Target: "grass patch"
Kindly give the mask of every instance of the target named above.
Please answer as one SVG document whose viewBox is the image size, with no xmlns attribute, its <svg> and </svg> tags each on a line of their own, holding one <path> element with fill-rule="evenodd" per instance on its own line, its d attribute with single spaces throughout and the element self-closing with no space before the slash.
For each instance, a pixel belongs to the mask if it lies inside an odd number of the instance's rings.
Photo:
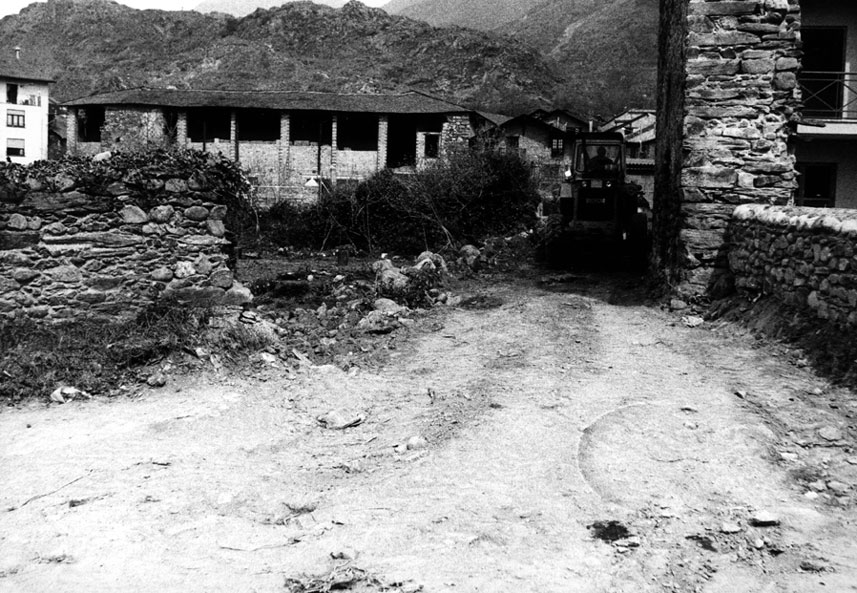
<svg viewBox="0 0 857 593">
<path fill-rule="evenodd" d="M 139 368 L 158 362 L 171 354 L 200 346 L 225 354 L 228 361 L 243 352 L 255 352 L 269 345 L 270 337 L 257 333 L 239 323 L 227 324 L 216 330 L 208 327 L 212 314 L 209 309 L 190 308 L 172 303 L 163 303 L 151 307 L 131 321 L 103 322 L 91 320 L 77 320 L 53 325 L 25 319 L 13 319 L 0 322 L 0 402 L 11 404 L 34 399 L 45 400 L 54 389 L 61 385 L 72 386 L 95 395 L 110 395 L 115 393 L 120 384 L 136 380 Z"/>
</svg>

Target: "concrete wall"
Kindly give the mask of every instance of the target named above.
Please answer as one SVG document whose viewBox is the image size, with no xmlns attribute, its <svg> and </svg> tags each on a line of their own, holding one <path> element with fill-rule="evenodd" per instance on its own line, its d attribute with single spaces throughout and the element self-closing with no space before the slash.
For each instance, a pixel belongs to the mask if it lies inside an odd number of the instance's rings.
<svg viewBox="0 0 857 593">
<path fill-rule="evenodd" d="M 219 198 L 217 189 L 206 180 L 228 178 L 230 169 L 196 160 L 159 162 L 156 156 L 145 155 L 144 160 L 104 161 L 84 165 L 53 161 L 53 168 L 19 171 L 15 182 L 0 175 L 0 315 L 59 320 L 88 316 L 96 318 L 131 318 L 154 302 L 167 297 L 195 305 L 217 305 L 240 304 L 251 298 L 248 291 L 235 282 L 228 264 L 225 218 L 228 210 Z"/>
<path fill-rule="evenodd" d="M 12 163 L 27 164 L 48 158 L 48 123 L 49 91 L 47 83 L 26 83 L 21 81 L 5 80 L 0 80 L 0 149 L 2 153 L 1 159 L 5 162 L 7 157 L 8 139 L 23 140 L 24 146 L 24 156 L 9 156 Z M 7 127 L 7 114 L 10 110 L 24 114 L 25 122 L 25 128 Z M 17 104 L 6 103 L 8 84 L 18 84 L 18 99 Z"/>
<path fill-rule="evenodd" d="M 662 21 L 660 93 L 667 93 L 668 98 L 659 97 L 658 142 L 657 208 L 655 212 L 656 261 L 670 282 L 684 297 L 718 293 L 728 288 L 728 268 L 724 245 L 725 223 L 737 203 L 789 204 L 797 187 L 793 156 L 789 153 L 789 123 L 800 105 L 796 74 L 799 65 L 798 32 L 801 12 L 796 0 L 743 0 L 712 2 L 665 0 Z M 680 135 L 676 124 L 683 124 Z M 678 29 L 663 28 L 678 24 Z"/>
<path fill-rule="evenodd" d="M 729 265 L 738 291 L 753 294 L 762 293 L 773 296 L 783 302 L 840 325 L 854 327 L 857 323 L 857 211 L 844 209 L 799 208 L 757 205 L 745 205 L 737 207 L 732 216 L 730 227 Z"/>
</svg>

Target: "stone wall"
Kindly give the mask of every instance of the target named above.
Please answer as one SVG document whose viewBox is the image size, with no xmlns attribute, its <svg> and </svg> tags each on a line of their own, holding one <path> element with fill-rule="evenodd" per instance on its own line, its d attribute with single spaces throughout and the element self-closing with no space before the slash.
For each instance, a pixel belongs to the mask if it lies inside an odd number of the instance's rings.
<svg viewBox="0 0 857 593">
<path fill-rule="evenodd" d="M 170 144 L 170 131 L 167 126 L 167 122 L 162 109 L 154 108 L 128 108 L 119 109 L 109 108 L 105 110 L 105 120 L 101 130 L 101 150 L 144 150 L 148 148 L 166 146 Z"/>
<path fill-rule="evenodd" d="M 22 315 L 40 319 L 59 320 L 81 317 L 108 318 L 131 318 L 156 301 L 169 298 L 195 305 L 239 305 L 252 297 L 235 279 L 229 265 L 226 220 L 228 211 L 221 192 L 227 179 L 231 194 L 240 183 L 231 164 L 188 151 L 180 158 L 171 153 L 152 153 L 126 157 L 119 155 L 93 162 L 84 158 L 45 162 L 28 167 L 0 167 L 0 316 Z"/>
<path fill-rule="evenodd" d="M 450 115 L 442 126 L 440 142 L 440 152 L 442 156 L 448 154 L 450 151 L 468 147 L 469 139 L 474 136 L 474 126 L 472 125 L 470 116 L 466 115 Z"/>
<path fill-rule="evenodd" d="M 857 217 L 857 211 L 846 209 L 829 209 L 743 205 L 735 209 L 729 229 L 730 243 L 728 254 L 729 266 L 737 289 L 742 292 L 770 294 L 786 304 L 808 310 L 819 317 L 844 326 L 857 326 Z"/>
<path fill-rule="evenodd" d="M 666 2 L 668 12 L 661 24 L 686 16 L 684 48 L 667 47 L 669 60 L 662 55 L 662 65 L 669 71 L 661 76 L 659 92 L 682 93 L 671 102 L 662 101 L 658 124 L 667 136 L 658 140 L 659 159 L 672 161 L 668 168 L 669 177 L 661 180 L 658 199 L 662 205 L 656 210 L 658 241 L 657 255 L 684 295 L 715 294 L 726 289 L 729 282 L 723 236 L 734 205 L 748 203 L 789 204 L 796 188 L 795 161 L 788 148 L 789 125 L 800 102 L 796 73 L 800 65 L 798 48 L 800 12 L 797 0 L 687 0 Z M 682 114 L 682 155 L 667 146 L 676 132 L 664 129 L 680 107 Z M 673 39 L 672 44 L 683 44 L 681 39 Z M 675 178 L 677 163 L 681 173 Z"/>
</svg>

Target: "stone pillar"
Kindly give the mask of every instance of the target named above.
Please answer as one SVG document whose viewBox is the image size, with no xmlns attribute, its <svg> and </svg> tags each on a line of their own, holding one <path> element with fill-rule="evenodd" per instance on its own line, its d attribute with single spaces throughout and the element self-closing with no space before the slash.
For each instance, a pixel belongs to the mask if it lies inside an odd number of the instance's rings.
<svg viewBox="0 0 857 593">
<path fill-rule="evenodd" d="M 187 123 L 187 111 L 182 111 L 177 114 L 176 133 L 176 144 L 180 147 L 184 147 L 188 144 Z"/>
<path fill-rule="evenodd" d="M 334 185 L 336 184 L 337 170 L 338 125 L 337 116 L 335 113 L 332 117 L 331 126 L 331 151 L 330 164 L 329 177 Z"/>
<path fill-rule="evenodd" d="M 69 108 L 66 119 L 67 153 L 73 156 L 77 154 L 78 140 L 78 119 L 77 121 L 78 111 L 76 108 Z"/>
<path fill-rule="evenodd" d="M 474 135 L 469 115 L 451 115 L 447 117 L 447 122 L 443 124 L 442 128 L 439 151 L 442 158 L 451 152 L 460 149 L 467 148 L 469 139 Z"/>
<path fill-rule="evenodd" d="M 794 159 L 788 147 L 789 123 L 800 102 L 797 88 L 799 8 L 796 0 L 738 0 L 726 2 L 700 2 L 696 0 L 663 0 L 661 19 L 658 94 L 658 131 L 654 262 L 666 280 L 687 298 L 704 294 L 715 296 L 730 289 L 724 239 L 731 212 L 738 203 L 785 204 L 791 202 L 796 185 Z"/>
<path fill-rule="evenodd" d="M 379 171 L 387 167 L 387 158 L 388 136 L 389 119 L 387 115 L 379 115 L 378 130 L 377 165 L 377 170 Z"/>
</svg>

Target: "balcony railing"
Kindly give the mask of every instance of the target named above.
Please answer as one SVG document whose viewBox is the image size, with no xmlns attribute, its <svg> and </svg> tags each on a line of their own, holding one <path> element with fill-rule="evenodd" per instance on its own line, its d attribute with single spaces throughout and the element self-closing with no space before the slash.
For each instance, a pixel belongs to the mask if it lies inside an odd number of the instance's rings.
<svg viewBox="0 0 857 593">
<path fill-rule="evenodd" d="M 800 84 L 803 101 L 803 117 L 810 118 L 840 120 L 857 120 L 857 72 L 838 72 L 804 71 L 800 75 Z"/>
</svg>

